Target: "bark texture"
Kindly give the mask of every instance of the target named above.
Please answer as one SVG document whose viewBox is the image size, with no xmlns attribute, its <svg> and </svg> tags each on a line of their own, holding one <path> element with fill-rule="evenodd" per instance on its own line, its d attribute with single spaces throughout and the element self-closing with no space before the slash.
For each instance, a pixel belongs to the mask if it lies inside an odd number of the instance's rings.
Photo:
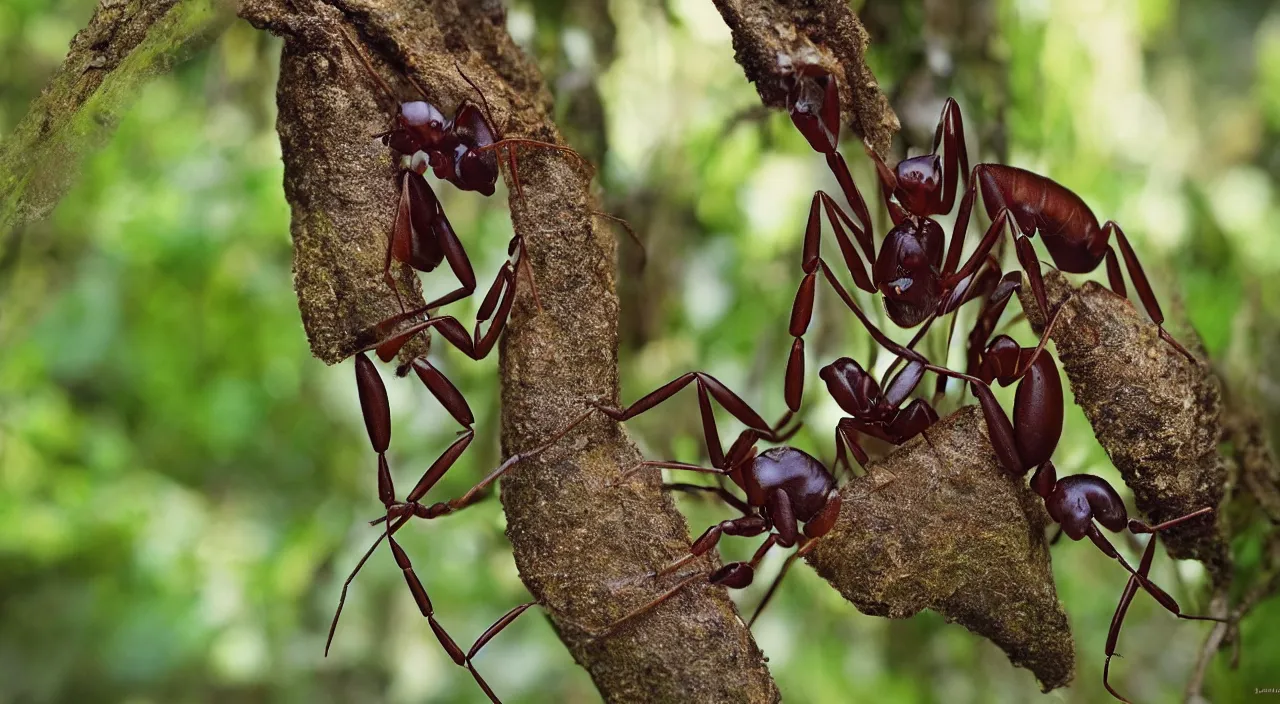
<svg viewBox="0 0 1280 704">
<path fill-rule="evenodd" d="M 483 91 L 506 135 L 560 142 L 550 116 L 551 98 L 535 66 L 511 41 L 500 2 L 349 0 L 313 8 L 330 19 L 302 16 L 288 2 L 246 2 L 242 15 L 287 37 L 281 81 L 281 135 L 287 163 L 286 188 L 293 206 L 299 300 L 315 354 L 328 362 L 343 358 L 361 345 L 367 328 L 390 313 L 394 300 L 380 276 L 395 195 L 387 149 L 367 136 L 386 127 L 389 107 L 328 23 L 339 19 L 358 30 L 359 39 L 392 76 L 410 72 L 426 90 L 428 100 L 448 111 L 474 93 L 459 74 L 455 62 Z M 762 656 L 723 589 L 697 584 L 650 615 L 597 642 L 587 637 L 670 586 L 646 575 L 690 550 L 687 524 L 658 486 L 658 477 L 610 490 L 605 486 L 641 458 L 616 425 L 592 420 L 543 457 L 521 466 L 501 483 L 509 535 L 523 580 L 545 609 L 574 657 L 588 670 L 605 701 L 698 702 L 772 702 L 780 698 Z M 526 148 L 518 161 L 525 200 L 510 198 L 515 231 L 525 237 L 543 308 L 533 306 L 525 283 L 501 346 L 504 453 L 534 448 L 580 412 L 587 398 L 617 403 L 617 302 L 614 290 L 612 234 L 591 217 L 590 173 L 560 153 Z M 697 566 L 709 570 L 716 565 L 710 558 Z"/>
<path fill-rule="evenodd" d="M 1093 281 L 1075 289 L 1058 270 L 1048 269 L 1045 278 L 1049 305 L 1063 307 L 1051 336 L 1077 402 L 1091 422 L 1097 438 L 1134 493 L 1138 509 L 1153 521 L 1164 521 L 1206 506 L 1220 508 L 1227 470 L 1216 446 L 1221 435 L 1221 390 L 1208 365 L 1191 363 L 1158 335 L 1157 327 L 1144 318 L 1131 303 Z M 1202 560 L 1218 583 L 1229 578 L 1230 558 L 1218 511 L 1213 519 L 1199 519 L 1160 535 L 1173 558 Z M 1024 311 L 1037 333 L 1045 323 L 1026 285 L 1020 294 Z M 1194 341 L 1182 338 L 1184 346 Z"/>
<path fill-rule="evenodd" d="M 754 83 L 763 103 L 774 108 L 785 108 L 788 81 L 796 66 L 820 65 L 839 80 L 843 122 L 884 156 L 900 124 L 864 59 L 869 38 L 861 22 L 844 0 L 714 0 L 732 34 L 736 60 L 743 68 L 748 80 Z"/>
<path fill-rule="evenodd" d="M 864 614 L 906 619 L 927 607 L 999 645 L 1014 665 L 1031 669 L 1046 691 L 1068 684 L 1074 673 L 1074 646 L 1067 619 L 1056 596 L 1045 532 L 1051 522 L 1040 499 L 1021 481 L 1012 480 L 1002 471 L 989 441 L 980 409 L 969 405 L 944 419 L 885 458 L 869 465 L 867 474 L 851 481 L 841 490 L 842 510 L 836 526 L 806 558 L 814 568 Z"/>
<path fill-rule="evenodd" d="M 45 218 L 74 181 L 80 160 L 107 140 L 143 85 L 152 78 L 167 72 L 220 33 L 234 16 L 219 0 L 156 0 L 148 2 L 102 0 L 88 25 L 74 36 L 66 59 L 12 133 L 0 143 L 0 258 L 4 253 L 9 235 L 26 223 Z"/>
</svg>

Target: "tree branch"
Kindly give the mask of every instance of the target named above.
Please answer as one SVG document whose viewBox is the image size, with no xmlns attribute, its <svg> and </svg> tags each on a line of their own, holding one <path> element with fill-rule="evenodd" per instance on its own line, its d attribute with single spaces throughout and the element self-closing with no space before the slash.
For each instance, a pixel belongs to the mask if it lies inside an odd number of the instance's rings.
<svg viewBox="0 0 1280 704">
<path fill-rule="evenodd" d="M 1125 299 L 1092 281 L 1075 290 L 1058 270 L 1049 269 L 1045 277 L 1049 306 L 1062 308 L 1052 336 L 1077 403 L 1092 423 L 1096 436 L 1135 495 L 1138 509 L 1158 523 L 1207 506 L 1218 508 L 1222 502 L 1226 470 L 1219 451 L 1221 400 L 1219 383 L 1206 365 L 1194 365 L 1158 336 L 1158 330 Z M 1194 521 L 1160 535 L 1174 558 L 1201 560 L 1218 583 L 1230 578 L 1230 557 L 1222 529 L 1222 511 L 1215 521 Z M 1027 285 L 1019 293 L 1029 321 L 1038 332 L 1044 321 Z"/>
<path fill-rule="evenodd" d="M 854 479 L 841 489 L 842 509 L 836 526 L 806 558 L 814 568 L 863 613 L 902 619 L 929 608 L 995 643 L 1005 651 L 1013 664 L 1032 670 L 1045 691 L 1067 685 L 1075 672 L 1073 639 L 1054 586 L 1045 530 L 1050 521 L 1041 501 L 1021 480 L 1012 480 L 1001 469 L 987 436 L 985 423 L 977 406 L 967 406 L 941 421 L 882 460 L 870 464 L 866 475 Z"/>
<path fill-rule="evenodd" d="M 842 115 L 858 136 L 864 137 L 880 155 L 885 155 L 900 124 L 864 59 L 869 36 L 845 0 L 818 0 L 779 2 L 775 0 L 714 0 L 732 34 L 736 60 L 743 68 L 748 80 L 754 83 L 763 103 L 773 108 L 784 108 L 788 82 L 795 66 L 820 65 L 837 79 L 841 88 Z"/>
<path fill-rule="evenodd" d="M 45 218 L 80 173 L 79 161 L 106 142 L 146 81 L 167 72 L 222 32 L 233 16 L 218 0 L 157 0 L 150 2 L 125 2 L 121 0 L 102 0 L 89 24 L 73 38 L 68 56 L 10 136 L 0 143 L 0 258 L 9 244 L 9 237 L 26 223 Z"/>
<path fill-rule="evenodd" d="M 576 660 L 588 670 L 606 701 L 773 702 L 779 695 L 754 642 L 723 588 L 697 583 L 648 616 L 595 643 L 587 637 L 671 586 L 646 575 L 690 550 L 687 525 L 655 477 L 607 490 L 606 486 L 641 457 L 614 423 L 592 421 L 556 448 L 516 470 L 501 484 L 509 534 L 523 581 L 543 606 Z M 294 231 L 299 298 L 315 354 L 330 362 L 349 355 L 368 326 L 387 314 L 394 302 L 379 274 L 395 195 L 386 148 L 367 138 L 386 122 L 386 101 L 369 90 L 369 81 L 322 21 L 298 16 L 284 0 L 249 0 L 241 13 L 256 24 L 287 36 L 280 91 L 282 144 L 286 159 L 286 191 L 295 209 Z M 587 398 L 617 403 L 617 322 L 612 235 L 592 223 L 589 177 L 571 158 L 544 150 L 523 149 L 518 162 L 525 200 L 509 200 L 515 229 L 526 241 L 544 310 L 532 307 L 525 284 L 502 343 L 503 445 L 508 455 L 539 445 L 581 411 Z M 510 40 L 500 3 L 456 1 L 345 0 L 336 4 L 367 41 L 401 73 L 408 67 L 434 104 L 451 108 L 473 93 L 457 71 L 459 65 L 480 88 L 509 135 L 558 143 L 559 135 L 550 118 L 550 97 L 538 71 Z M 710 570 L 717 564 L 709 557 L 697 566 Z"/>
</svg>

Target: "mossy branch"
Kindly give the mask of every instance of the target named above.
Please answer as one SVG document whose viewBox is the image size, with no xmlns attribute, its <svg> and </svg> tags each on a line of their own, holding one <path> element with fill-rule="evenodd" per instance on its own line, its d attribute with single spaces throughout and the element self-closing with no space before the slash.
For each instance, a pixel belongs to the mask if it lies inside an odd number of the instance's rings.
<svg viewBox="0 0 1280 704">
<path fill-rule="evenodd" d="M 27 223 L 47 217 L 80 172 L 80 161 L 104 145 L 146 82 L 169 71 L 221 33 L 235 15 L 218 0 L 156 0 L 152 2 L 126 2 L 122 0 L 101 0 L 91 22 L 74 37 L 66 59 L 10 136 L 0 143 L 0 257 L 4 256 L 10 237 Z"/>
<path fill-rule="evenodd" d="M 396 196 L 386 149 L 367 137 L 387 122 L 388 100 L 378 96 L 333 31 L 332 21 L 344 21 L 392 76 L 409 72 L 427 90 L 427 99 L 448 110 L 474 94 L 457 69 L 461 67 L 483 92 L 508 136 L 561 142 L 550 116 L 550 96 L 536 67 L 509 38 L 501 4 L 457 1 L 347 0 L 330 5 L 299 0 L 249 0 L 241 15 L 286 37 L 280 89 L 281 137 L 286 159 L 286 191 L 293 206 L 299 300 L 315 353 L 330 362 L 351 354 L 360 335 L 395 303 L 381 279 L 381 258 Z M 689 551 L 688 525 L 658 486 L 658 478 L 609 490 L 606 485 L 641 457 L 615 424 L 595 421 L 534 462 L 522 465 L 501 484 L 509 534 L 522 578 L 543 607 L 576 660 L 586 668 L 606 701 L 773 702 L 779 697 L 762 656 L 723 589 L 704 585 L 689 589 L 651 616 L 599 642 L 586 637 L 667 588 L 645 575 Z M 504 453 L 511 454 L 537 446 L 580 412 L 586 399 L 618 402 L 617 323 L 612 234 L 593 220 L 590 175 L 573 160 L 547 150 L 523 149 L 518 163 L 524 199 L 510 199 L 515 230 L 526 242 L 543 309 L 534 308 L 524 284 L 501 347 Z M 294 3 L 314 9 L 301 16 Z"/>
</svg>

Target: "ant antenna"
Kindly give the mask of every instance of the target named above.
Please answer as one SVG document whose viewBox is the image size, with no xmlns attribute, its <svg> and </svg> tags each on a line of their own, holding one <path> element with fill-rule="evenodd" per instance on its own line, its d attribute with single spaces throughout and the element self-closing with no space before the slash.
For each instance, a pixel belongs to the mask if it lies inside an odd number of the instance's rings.
<svg viewBox="0 0 1280 704">
<path fill-rule="evenodd" d="M 369 74 L 393 102 L 398 100 L 395 93 L 382 77 L 377 73 L 369 59 L 348 31 L 341 25 L 337 25 L 339 32 L 348 45 L 356 55 Z"/>
<path fill-rule="evenodd" d="M 492 127 L 497 127 L 495 122 L 485 94 L 479 88 L 476 83 L 471 80 L 463 71 L 459 62 L 455 58 L 455 68 L 461 76 L 479 96 L 485 109 L 485 113 Z"/>
<path fill-rule="evenodd" d="M 623 227 L 635 244 L 639 247 L 641 257 L 640 268 L 644 269 L 647 263 L 647 251 L 643 243 L 629 223 L 623 218 L 602 211 L 591 209 L 590 212 L 595 216 L 612 221 Z"/>
</svg>

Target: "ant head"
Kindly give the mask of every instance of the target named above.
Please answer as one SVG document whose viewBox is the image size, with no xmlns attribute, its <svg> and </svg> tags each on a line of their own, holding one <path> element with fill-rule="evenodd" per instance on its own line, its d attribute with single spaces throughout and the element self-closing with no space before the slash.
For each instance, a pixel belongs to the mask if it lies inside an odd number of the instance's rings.
<svg viewBox="0 0 1280 704">
<path fill-rule="evenodd" d="M 453 175 L 449 180 L 462 190 L 479 192 L 486 196 L 493 195 L 499 172 L 496 152 L 491 150 L 481 151 L 481 147 L 488 147 L 497 141 L 492 124 L 474 104 L 464 103 L 459 109 L 454 122 L 454 134 L 458 143 L 454 152 Z"/>
<path fill-rule="evenodd" d="M 896 171 L 897 188 L 894 193 L 898 201 L 909 212 L 916 215 L 927 216 L 938 214 L 940 207 L 942 179 L 942 166 L 940 157 L 936 154 L 929 154 L 902 160 L 897 164 Z"/>
<path fill-rule="evenodd" d="M 1013 381 L 1020 360 L 1021 346 L 1008 335 L 999 335 L 990 342 L 982 356 L 982 360 L 976 375 L 983 381 L 989 384 L 995 379 L 999 379 L 1002 386 L 1006 386 Z"/>
<path fill-rule="evenodd" d="M 1051 518 L 1062 525 L 1064 531 L 1072 540 L 1079 540 L 1085 536 L 1094 520 L 1112 532 L 1119 532 L 1127 527 L 1127 511 L 1123 501 L 1111 485 L 1101 478 L 1085 474 L 1078 474 L 1062 478 L 1056 483 L 1051 494 L 1045 498 L 1045 506 Z"/>
<path fill-rule="evenodd" d="M 795 126 L 805 137 L 814 150 L 824 154 L 832 154 L 837 150 L 840 128 L 840 103 L 837 81 L 825 69 L 815 65 L 807 65 L 798 69 L 791 78 L 786 100 L 787 110 Z"/>
<path fill-rule="evenodd" d="M 460 189 L 466 191 L 476 191 L 485 196 L 491 196 L 495 191 L 498 172 L 496 156 L 491 152 L 481 152 L 471 148 L 460 148 L 455 159 L 455 176 L 451 181 Z"/>
<path fill-rule="evenodd" d="M 903 224 L 895 228 L 887 235 L 872 272 L 875 285 L 883 295 L 887 313 L 895 324 L 903 328 L 911 328 L 923 322 L 938 306 L 940 280 L 934 261 L 938 257 L 932 244 L 933 235 L 918 232 L 911 220 L 904 220 Z"/>
<path fill-rule="evenodd" d="M 858 362 L 848 357 L 841 357 L 820 370 L 819 376 L 826 384 L 829 393 L 843 411 L 853 417 L 870 418 L 883 401 L 880 387 L 873 376 L 867 373 Z"/>
</svg>

